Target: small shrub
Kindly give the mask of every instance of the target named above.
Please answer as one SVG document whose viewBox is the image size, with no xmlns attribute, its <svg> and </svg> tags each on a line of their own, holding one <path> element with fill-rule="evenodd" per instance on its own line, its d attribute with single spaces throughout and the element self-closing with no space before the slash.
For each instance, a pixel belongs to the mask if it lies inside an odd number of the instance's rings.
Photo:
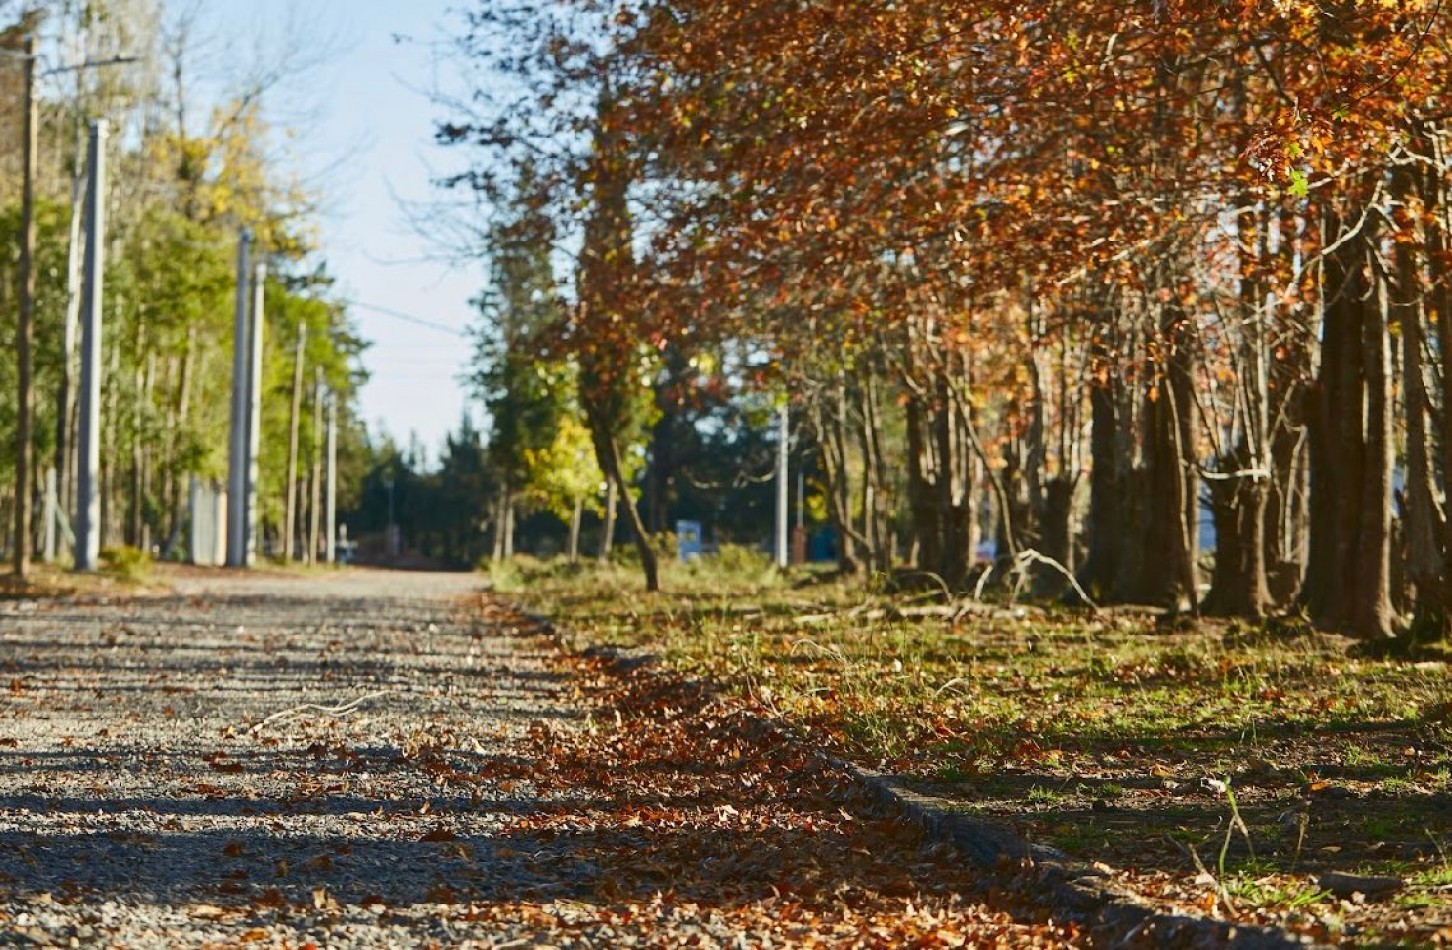
<svg viewBox="0 0 1452 950">
<path fill-rule="evenodd" d="M 121 546 L 103 549 L 99 556 L 100 565 L 103 572 L 126 581 L 139 582 L 145 579 L 150 573 L 153 563 L 150 554 L 137 548 L 129 546 Z"/>
<path fill-rule="evenodd" d="M 775 571 L 775 563 L 765 552 L 749 547 L 728 543 L 721 545 L 715 557 L 715 564 L 720 573 L 747 578 L 759 578 Z"/>
<path fill-rule="evenodd" d="M 517 559 L 507 559 L 496 561 L 485 561 L 481 569 L 488 575 L 491 589 L 496 592 L 507 593 L 516 593 L 526 588 L 524 573 Z"/>
</svg>

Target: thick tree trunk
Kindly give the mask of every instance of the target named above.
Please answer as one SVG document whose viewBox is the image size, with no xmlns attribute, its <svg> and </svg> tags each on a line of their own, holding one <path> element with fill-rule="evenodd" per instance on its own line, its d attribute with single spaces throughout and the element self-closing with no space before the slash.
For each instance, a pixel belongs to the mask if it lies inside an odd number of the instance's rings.
<svg viewBox="0 0 1452 950">
<path fill-rule="evenodd" d="M 1272 603 L 1265 564 L 1266 517 L 1270 495 L 1268 478 L 1245 475 L 1210 482 L 1212 512 L 1216 534 L 1215 558 L 1210 590 L 1202 606 L 1203 613 L 1213 616 L 1241 617 L 1257 620 L 1264 618 Z M 1227 460 L 1231 465 L 1248 466 L 1247 452 L 1243 450 Z"/>
<path fill-rule="evenodd" d="M 1073 477 L 1065 473 L 1060 473 L 1044 482 L 1042 507 L 1037 518 L 1039 528 L 1038 551 L 1062 565 L 1071 575 L 1076 569 L 1073 546 L 1072 525 L 1075 483 Z M 1061 597 L 1069 590 L 1068 579 L 1059 571 L 1046 569 L 1039 572 L 1035 579 L 1035 590 L 1040 596 Z"/>
<path fill-rule="evenodd" d="M 512 488 L 506 483 L 502 483 L 496 494 L 492 522 L 494 527 L 491 550 L 491 561 L 496 564 L 508 559 L 511 547 L 510 538 L 512 531 L 512 510 L 514 505 Z"/>
<path fill-rule="evenodd" d="M 1430 406 L 1422 357 L 1425 336 L 1424 291 L 1414 248 L 1409 242 L 1397 242 L 1394 248 L 1397 284 L 1392 313 L 1401 330 L 1401 356 L 1406 422 L 1406 475 L 1402 514 L 1406 544 L 1406 575 L 1414 591 L 1412 608 L 1418 628 L 1443 636 L 1448 632 L 1443 575 L 1445 567 L 1441 545 L 1444 514 L 1437 500 L 1431 460 L 1432 450 L 1428 422 Z M 1410 192 L 1409 181 L 1396 190 L 1402 198 Z M 1398 178 L 1410 178 L 1410 171 L 1398 174 Z"/>
<path fill-rule="evenodd" d="M 1311 527 L 1307 573 L 1302 598 L 1314 622 L 1323 629 L 1342 631 L 1367 640 L 1388 637 L 1394 632 L 1390 593 L 1392 422 L 1391 379 L 1385 282 L 1374 277 L 1371 238 L 1364 236 L 1347 241 L 1324 259 L 1321 373 L 1312 392 L 1308 416 L 1311 439 Z M 1325 227 L 1328 237 L 1337 234 L 1334 218 Z"/>
<path fill-rule="evenodd" d="M 1365 468 L 1355 560 L 1356 601 L 1352 619 L 1352 634 L 1364 639 L 1390 638 L 1395 634 L 1390 594 L 1392 522 L 1393 430 L 1392 359 L 1387 317 L 1387 281 L 1376 275 L 1371 298 L 1363 305 L 1362 341 L 1367 393 L 1366 419 Z"/>
<path fill-rule="evenodd" d="M 1427 170 L 1421 178 L 1421 195 L 1424 212 L 1428 294 L 1426 300 L 1428 321 L 1435 327 L 1437 352 L 1441 360 L 1440 373 L 1433 371 L 1434 380 L 1440 384 L 1443 408 L 1440 414 L 1440 471 L 1442 491 L 1445 504 L 1448 479 L 1452 477 L 1452 413 L 1448 407 L 1448 398 L 1452 391 L 1452 330 L 1452 277 L 1447 268 L 1448 255 L 1452 250 L 1452 216 L 1450 216 L 1446 179 L 1442 173 Z M 1442 553 L 1441 593 L 1442 601 L 1440 613 L 1444 623 L 1452 627 L 1452 585 L 1445 576 L 1447 562 L 1452 559 L 1452 517 L 1444 513 L 1439 540 Z M 1428 124 L 1420 130 L 1420 150 L 1433 160 L 1433 169 L 1445 169 L 1448 156 L 1441 130 Z"/>
<path fill-rule="evenodd" d="M 1084 565 L 1078 576 L 1079 584 L 1095 599 L 1106 597 L 1116 589 L 1120 576 L 1121 534 L 1124 530 L 1123 513 L 1127 499 L 1122 478 L 1116 433 L 1117 424 L 1114 385 L 1106 371 L 1090 389 L 1091 432 L 1090 437 L 1090 498 L 1086 521 L 1087 551 Z M 1102 344 L 1096 342 L 1094 360 L 1107 362 L 1109 358 Z"/>
<path fill-rule="evenodd" d="M 1240 275 L 1240 318 L 1245 322 L 1238 348 L 1238 391 L 1233 412 L 1234 427 L 1240 431 L 1240 441 L 1228 455 L 1217 460 L 1221 479 L 1210 479 L 1209 486 L 1216 536 L 1216 549 L 1210 590 L 1201 608 L 1208 614 L 1263 619 L 1271 604 L 1266 563 L 1267 541 L 1266 522 L 1272 479 L 1269 431 L 1272 424 L 1269 348 L 1271 344 L 1259 264 L 1269 256 L 1265 228 L 1248 194 L 1240 196 L 1241 213 L 1237 223 L 1237 244 Z"/>
<path fill-rule="evenodd" d="M 1159 368 L 1161 375 L 1144 407 L 1149 519 L 1143 593 L 1147 601 L 1174 610 L 1198 609 L 1198 585 L 1196 529 L 1198 517 L 1197 479 L 1192 476 L 1194 461 L 1193 397 L 1187 365 L 1186 340 L 1182 326 L 1183 314 L 1176 308 L 1166 308 L 1161 316 L 1160 341 L 1169 354 Z"/>
</svg>

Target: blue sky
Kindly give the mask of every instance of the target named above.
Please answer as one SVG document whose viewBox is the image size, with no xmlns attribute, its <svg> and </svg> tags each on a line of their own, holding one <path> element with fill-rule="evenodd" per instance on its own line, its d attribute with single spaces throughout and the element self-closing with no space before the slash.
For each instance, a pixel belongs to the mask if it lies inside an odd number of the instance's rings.
<svg viewBox="0 0 1452 950">
<path fill-rule="evenodd" d="M 286 45 L 288 34 L 304 38 L 302 56 L 314 66 L 284 81 L 267 102 L 274 115 L 296 131 L 288 160 L 322 193 L 321 253 L 348 299 L 461 330 L 473 320 L 469 299 L 479 292 L 484 276 L 481 265 L 462 267 L 442 261 L 448 230 L 440 227 L 433 242 L 420 235 L 407 207 L 453 200 L 429 184 L 432 176 L 458 164 L 461 158 L 431 144 L 432 122 L 443 113 L 427 96 L 447 69 L 438 65 L 436 48 L 446 35 L 449 8 L 461 6 L 460 0 L 205 0 L 203 30 L 213 37 L 205 65 L 223 70 L 247 69 L 260 40 L 275 49 Z M 357 305 L 350 311 L 363 336 L 374 343 L 364 360 L 373 377 L 361 396 L 362 411 L 371 428 L 387 430 L 402 446 L 416 432 L 433 462 L 447 432 L 457 427 L 467 396 L 456 380 L 470 349 L 465 339 Z"/>
</svg>

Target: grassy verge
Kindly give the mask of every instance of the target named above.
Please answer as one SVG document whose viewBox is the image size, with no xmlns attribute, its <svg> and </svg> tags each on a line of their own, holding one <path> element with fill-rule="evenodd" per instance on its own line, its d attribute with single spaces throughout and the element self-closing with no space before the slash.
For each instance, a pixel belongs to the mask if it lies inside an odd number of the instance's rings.
<svg viewBox="0 0 1452 950">
<path fill-rule="evenodd" d="M 63 565 L 32 562 L 27 578 L 20 580 L 13 574 L 0 574 L 0 600 L 40 600 L 86 594 L 109 593 L 120 591 L 132 593 L 147 589 L 154 582 L 153 570 L 155 566 L 150 556 L 132 547 L 106 548 L 100 552 L 98 570 L 93 573 L 75 573 Z"/>
<path fill-rule="evenodd" d="M 708 677 L 778 713 L 837 753 L 908 777 L 927 790 L 1013 822 L 1024 835 L 1127 871 L 1138 885 L 1230 915 L 1288 925 L 1322 936 L 1372 943 L 1451 936 L 1452 880 L 1452 686 L 1446 664 L 1357 657 L 1352 643 L 1292 624 L 1263 629 L 1224 624 L 1162 626 L 1143 611 L 1094 615 L 1029 606 L 978 611 L 954 618 L 913 616 L 909 607 L 807 575 L 774 579 L 742 557 L 723 571 L 675 566 L 665 595 L 645 596 L 634 572 L 521 562 L 511 566 L 507 585 L 530 610 L 549 615 L 585 643 L 608 643 L 652 650 L 685 671 Z M 1331 873 L 1394 876 L 1402 885 L 1387 893 L 1336 892 L 1316 882 Z"/>
</svg>

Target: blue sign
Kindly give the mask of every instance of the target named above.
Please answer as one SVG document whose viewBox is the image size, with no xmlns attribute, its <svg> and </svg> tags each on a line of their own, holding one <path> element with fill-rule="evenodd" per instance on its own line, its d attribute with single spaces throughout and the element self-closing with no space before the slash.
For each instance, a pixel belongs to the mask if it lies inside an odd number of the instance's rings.
<svg viewBox="0 0 1452 950">
<path fill-rule="evenodd" d="M 679 560 L 683 563 L 700 558 L 702 554 L 702 527 L 700 522 L 680 520 L 676 524 L 677 545 Z"/>
</svg>

